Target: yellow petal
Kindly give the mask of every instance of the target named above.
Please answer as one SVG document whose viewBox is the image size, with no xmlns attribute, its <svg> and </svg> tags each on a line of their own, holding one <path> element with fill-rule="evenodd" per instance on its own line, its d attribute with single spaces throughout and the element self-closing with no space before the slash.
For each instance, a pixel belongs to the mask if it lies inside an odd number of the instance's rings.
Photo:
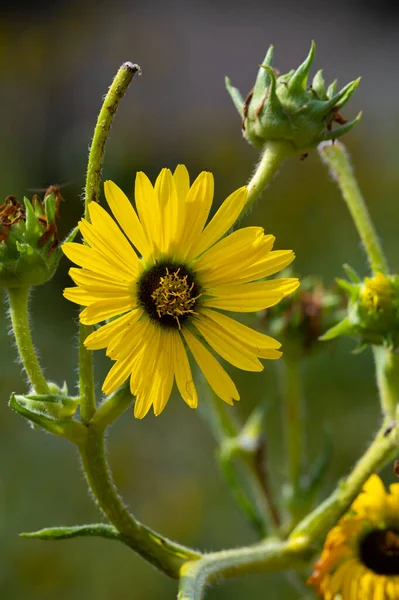
<svg viewBox="0 0 399 600">
<path fill-rule="evenodd" d="M 186 200 L 190 186 L 190 181 L 189 174 L 187 169 L 183 164 L 178 164 L 173 174 L 173 178 L 175 183 L 179 204 L 180 211 L 183 205 L 184 207 Z"/>
<path fill-rule="evenodd" d="M 137 308 L 129 313 L 110 322 L 90 334 L 85 340 L 84 344 L 89 350 L 94 350 L 106 348 L 108 345 L 119 333 L 123 332 L 136 322 L 141 316 L 143 312 L 142 308 Z"/>
<path fill-rule="evenodd" d="M 173 338 L 174 336 L 172 347 L 174 358 L 174 368 L 177 387 L 184 401 L 192 408 L 196 408 L 198 404 L 198 397 L 186 351 L 183 342 L 179 333 L 177 331 L 173 332 Z"/>
<path fill-rule="evenodd" d="M 162 246 L 163 232 L 163 227 L 161 221 L 161 214 L 157 195 L 148 177 L 142 172 L 138 172 L 136 176 L 135 185 L 135 198 L 137 210 L 152 252 L 158 255 Z"/>
<path fill-rule="evenodd" d="M 279 279 L 270 281 L 249 283 L 242 285 L 233 285 L 216 287 L 206 290 L 206 293 L 215 297 L 205 300 L 201 303 L 205 306 L 238 312 L 251 312 L 261 310 L 274 305 L 287 295 L 293 292 L 299 285 L 299 281 L 295 278 L 283 280 L 282 286 L 279 286 Z"/>
<path fill-rule="evenodd" d="M 107 291 L 103 290 L 95 291 L 88 291 L 84 289 L 77 287 L 70 288 L 65 288 L 63 292 L 64 297 L 73 302 L 83 306 L 88 306 L 100 300 L 110 300 L 112 301 L 121 297 L 126 297 L 128 293 L 122 294 L 120 290 L 113 290 Z"/>
<path fill-rule="evenodd" d="M 132 280 L 126 278 L 126 281 L 123 281 L 80 268 L 71 267 L 69 270 L 69 275 L 76 284 L 88 291 L 104 291 L 119 290 L 120 293 L 125 294 L 131 289 L 135 287 L 132 284 Z"/>
<path fill-rule="evenodd" d="M 232 405 L 234 400 L 239 400 L 239 395 L 236 387 L 233 381 L 213 355 L 202 345 L 190 331 L 184 328 L 182 332 L 187 344 L 197 363 L 211 387 L 218 396 L 227 403 Z"/>
<path fill-rule="evenodd" d="M 182 216 L 179 210 L 177 194 L 172 174 L 169 169 L 162 169 L 156 181 L 155 187 L 155 191 L 157 195 L 160 209 L 163 232 L 162 251 L 166 254 L 171 255 L 176 243 L 177 231 L 181 231 L 184 223 L 179 222 Z"/>
<path fill-rule="evenodd" d="M 140 352 L 140 348 L 143 344 L 152 325 L 150 318 L 144 318 L 140 320 L 138 315 L 129 322 L 129 326 L 119 334 L 115 335 L 108 343 L 106 352 L 107 356 L 113 359 L 123 359 L 134 351 L 135 355 Z M 143 314 L 144 310 L 140 313 Z"/>
<path fill-rule="evenodd" d="M 104 394 L 109 395 L 120 387 L 128 378 L 131 373 L 132 369 L 132 359 L 130 355 L 124 359 L 120 360 L 117 360 L 111 368 L 106 377 L 102 386 L 102 390 Z"/>
<path fill-rule="evenodd" d="M 118 315 L 120 315 L 135 307 L 134 300 L 128 296 L 122 296 L 114 299 L 100 300 L 92 304 L 83 310 L 80 315 L 80 320 L 83 324 L 88 325 L 95 324 Z"/>
<path fill-rule="evenodd" d="M 263 366 L 254 354 L 230 336 L 225 334 L 224 330 L 215 323 L 208 321 L 201 315 L 201 317 L 193 320 L 192 322 L 209 345 L 223 358 L 238 368 L 248 371 L 258 372 L 263 370 Z"/>
<path fill-rule="evenodd" d="M 145 259 L 148 259 L 150 252 L 150 246 L 147 239 L 142 225 L 130 201 L 119 187 L 111 181 L 106 181 L 104 184 L 105 195 L 109 206 L 114 216 L 122 229 L 136 248 Z"/>
<path fill-rule="evenodd" d="M 246 326 L 238 321 L 218 312 L 209 309 L 203 308 L 200 313 L 204 315 L 222 327 L 225 331 L 229 333 L 244 344 L 254 349 L 255 354 L 262 349 L 277 349 L 281 347 L 281 345 L 278 341 L 271 337 Z"/>
<path fill-rule="evenodd" d="M 64 253 L 71 261 L 88 270 L 123 281 L 126 281 L 127 277 L 126 272 L 119 266 L 111 265 L 104 257 L 103 255 L 96 250 L 75 242 L 63 243 L 62 249 Z"/>
<path fill-rule="evenodd" d="M 180 244 L 182 249 L 181 256 L 182 259 L 189 255 L 191 247 L 195 244 L 205 225 L 213 201 L 214 185 L 213 175 L 208 172 L 202 172 L 193 183 L 188 193 L 186 200 L 186 218 L 183 232 L 180 240 Z"/>
<path fill-rule="evenodd" d="M 245 256 L 249 254 L 250 249 L 257 248 L 265 236 L 263 228 L 254 226 L 240 229 L 232 233 L 218 242 L 204 254 L 194 262 L 195 270 L 200 272 L 207 271 L 217 268 L 216 264 L 222 261 L 228 260 L 232 255 Z M 274 239 L 272 235 L 270 237 Z"/>
<path fill-rule="evenodd" d="M 191 260 L 200 255 L 218 241 L 233 225 L 241 213 L 246 201 L 248 193 L 245 185 L 231 194 L 223 203 L 209 223 L 202 232 L 197 242 L 192 248 L 187 259 Z"/>
<path fill-rule="evenodd" d="M 280 251 L 272 251 L 264 258 L 254 263 L 248 268 L 242 271 L 237 278 L 237 282 L 244 283 L 267 277 L 273 275 L 288 266 L 295 258 L 295 253 L 291 250 L 282 250 Z"/>
<path fill-rule="evenodd" d="M 103 248 L 111 249 L 116 257 L 118 262 L 122 262 L 134 273 L 138 272 L 141 263 L 135 251 L 113 219 L 100 205 L 95 202 L 91 202 L 88 207 L 92 225 L 96 233 L 96 240 L 100 239 L 100 244 L 96 247 L 104 252 Z"/>
<path fill-rule="evenodd" d="M 155 416 L 158 416 L 164 409 L 170 397 L 172 391 L 174 380 L 174 361 L 172 344 L 174 340 L 168 331 L 163 337 L 163 346 L 159 356 L 159 360 L 155 374 L 153 386 L 154 386 L 153 395 L 153 409 Z"/>
</svg>

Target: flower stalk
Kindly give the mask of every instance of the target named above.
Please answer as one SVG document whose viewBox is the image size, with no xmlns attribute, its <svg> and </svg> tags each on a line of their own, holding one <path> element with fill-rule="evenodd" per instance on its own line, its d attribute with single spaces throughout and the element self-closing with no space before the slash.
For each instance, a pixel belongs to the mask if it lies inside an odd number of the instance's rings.
<svg viewBox="0 0 399 600">
<path fill-rule="evenodd" d="M 20 358 L 31 385 L 37 394 L 49 394 L 49 387 L 39 363 L 38 358 L 32 340 L 29 321 L 28 304 L 30 288 L 28 286 L 22 287 L 8 288 L 8 295 L 12 328 Z"/>
<path fill-rule="evenodd" d="M 118 71 L 107 93 L 98 117 L 89 154 L 85 189 L 84 206 L 84 217 L 89 220 L 88 204 L 93 201 L 98 202 L 102 167 L 105 151 L 105 146 L 116 111 L 134 76 L 141 73 L 140 66 L 125 61 Z M 94 388 L 94 381 L 92 352 L 84 347 L 84 341 L 93 329 L 89 326 L 80 324 L 79 333 L 79 375 L 80 397 L 80 409 L 82 421 L 88 423 L 96 411 L 96 402 Z"/>
<path fill-rule="evenodd" d="M 327 166 L 333 179 L 337 183 L 349 210 L 362 242 L 368 258 L 371 268 L 374 273 L 380 272 L 384 274 L 388 274 L 388 265 L 377 235 L 375 228 L 370 216 L 365 202 L 354 174 L 348 153 L 344 145 L 337 141 L 333 143 L 329 142 L 322 142 L 318 148 L 321 159 Z"/>
<path fill-rule="evenodd" d="M 293 154 L 291 144 L 283 141 L 267 141 L 263 149 L 260 160 L 251 179 L 248 184 L 248 192 L 247 201 L 240 216 L 241 218 L 251 210 L 256 201 L 279 170 L 284 160 Z"/>
<path fill-rule="evenodd" d="M 399 399 L 399 357 L 397 353 L 390 348 L 386 348 L 382 346 L 373 346 L 373 351 L 375 363 L 377 383 L 382 412 L 385 417 L 394 420 L 396 416 L 397 407 Z"/>
</svg>

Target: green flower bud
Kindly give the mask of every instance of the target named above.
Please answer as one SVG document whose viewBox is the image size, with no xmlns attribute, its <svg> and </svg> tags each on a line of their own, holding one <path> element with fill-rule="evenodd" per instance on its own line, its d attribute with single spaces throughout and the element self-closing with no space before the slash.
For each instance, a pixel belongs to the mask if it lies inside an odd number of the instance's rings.
<svg viewBox="0 0 399 600">
<path fill-rule="evenodd" d="M 12 394 L 9 404 L 12 409 L 30 422 L 33 427 L 39 427 L 55 435 L 67 438 L 75 443 L 80 443 L 86 434 L 86 428 L 81 424 L 72 418 L 76 412 L 79 403 L 79 399 L 56 394 L 40 395 L 35 394 L 23 395 Z"/>
<path fill-rule="evenodd" d="M 33 197 L 32 202 L 24 197 L 24 205 L 9 195 L 0 207 L 0 286 L 12 288 L 16 287 L 42 284 L 51 279 L 57 267 L 62 254 L 58 244 L 58 236 L 56 222 L 58 215 L 58 205 L 60 198 L 58 188 L 53 187 L 48 189 L 42 202 L 37 195 Z"/>
<path fill-rule="evenodd" d="M 284 355 L 288 360 L 299 360 L 320 350 L 324 350 L 324 346 L 319 340 L 321 334 L 336 324 L 343 318 L 345 301 L 342 292 L 335 286 L 326 288 L 321 280 L 315 277 L 308 277 L 301 280 L 301 286 L 294 294 L 284 299 L 277 305 L 263 312 L 262 323 L 267 324 L 267 330 L 281 342 Z"/>
<path fill-rule="evenodd" d="M 399 345 L 399 275 L 385 275 L 379 272 L 371 278 L 365 278 L 363 282 L 352 269 L 346 268 L 351 281 L 337 280 L 338 285 L 347 292 L 349 299 L 346 317 L 339 323 L 322 336 L 321 340 L 329 340 L 342 335 L 349 335 L 359 340 L 361 348 L 367 345 L 382 345 L 396 349 Z"/>
<path fill-rule="evenodd" d="M 354 127 L 361 117 L 361 112 L 352 122 L 347 122 L 339 112 L 343 106 L 350 98 L 359 84 L 360 78 L 348 84 L 340 91 L 336 93 L 336 81 L 326 89 L 321 69 L 314 77 L 312 85 L 308 86 L 309 71 L 315 55 L 315 45 L 313 41 L 310 51 L 304 62 L 297 69 L 282 75 L 272 68 L 273 46 L 270 47 L 259 70 L 254 87 L 244 101 L 238 89 L 231 85 L 230 79 L 226 77 L 226 87 L 242 119 L 243 136 L 248 142 L 261 149 L 270 141 L 280 141 L 292 144 L 292 154 L 304 154 L 324 140 L 333 140 L 345 134 Z M 332 129 L 333 122 L 342 126 L 337 129 Z"/>
</svg>

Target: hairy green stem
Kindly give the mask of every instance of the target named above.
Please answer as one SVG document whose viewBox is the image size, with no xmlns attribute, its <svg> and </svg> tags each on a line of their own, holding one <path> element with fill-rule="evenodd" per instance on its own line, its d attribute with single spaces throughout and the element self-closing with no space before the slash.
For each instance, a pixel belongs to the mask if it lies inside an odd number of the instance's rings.
<svg viewBox="0 0 399 600">
<path fill-rule="evenodd" d="M 292 144 L 281 141 L 268 141 L 264 148 L 260 160 L 248 185 L 248 196 L 246 204 L 243 209 L 240 217 L 243 217 L 250 210 L 265 188 L 277 172 L 285 159 L 292 155 Z"/>
<path fill-rule="evenodd" d="M 386 274 L 388 273 L 388 266 L 375 229 L 356 179 L 354 175 L 349 156 L 345 147 L 341 142 L 336 141 L 334 142 L 323 142 L 318 148 L 322 161 L 326 164 L 333 178 L 339 186 L 342 195 L 347 205 L 364 247 L 371 267 L 374 273 L 379 272 Z"/>
<path fill-rule="evenodd" d="M 114 117 L 120 102 L 133 78 L 137 73 L 141 73 L 139 66 L 126 61 L 119 69 L 107 93 L 98 117 L 89 154 L 86 180 L 84 201 L 85 207 L 84 212 L 85 218 L 89 219 L 88 206 L 90 202 L 99 200 L 99 192 L 102 166 L 105 152 L 105 146 Z M 82 421 L 88 424 L 96 410 L 92 352 L 84 347 L 84 341 L 91 331 L 91 327 L 80 324 L 79 341 L 79 373 L 80 395 L 80 412 Z"/>
<path fill-rule="evenodd" d="M 331 527 L 348 509 L 371 474 L 380 469 L 398 453 L 398 428 L 386 429 L 390 422 L 386 421 L 369 447 L 346 479 L 340 482 L 335 491 L 319 506 L 298 525 L 292 533 L 291 538 L 306 536 L 310 542 L 314 542 L 325 537 Z"/>
<path fill-rule="evenodd" d="M 273 572 L 305 566 L 305 560 L 310 557 L 309 550 L 304 548 L 300 541 L 283 541 L 273 538 L 269 538 L 259 543 L 245 547 L 207 554 L 197 561 L 189 562 L 182 566 L 178 600 L 201 600 L 206 589 L 210 584 L 229 578 L 242 576 L 251 573 L 262 573 Z"/>
<path fill-rule="evenodd" d="M 398 452 L 398 426 L 387 429 L 385 422 L 368 449 L 345 480 L 341 481 L 336 490 L 318 507 L 309 515 L 302 520 L 286 541 L 270 538 L 252 546 L 207 554 L 195 561 L 190 561 L 182 567 L 178 600 L 201 600 L 207 586 L 213 582 L 254 572 L 265 572 L 298 568 L 313 555 L 317 544 L 321 543 L 330 529 L 348 509 L 361 490 L 370 475 L 380 468 Z"/>
<path fill-rule="evenodd" d="M 119 495 L 113 481 L 105 456 L 104 429 L 90 423 L 87 427 L 88 433 L 86 439 L 81 443 L 79 448 L 84 472 L 96 502 L 111 524 L 116 528 L 123 538 L 124 542 L 149 562 L 169 576 L 178 579 L 180 569 L 183 563 L 189 560 L 199 559 L 200 554 L 171 541 L 150 529 L 136 520 L 127 509 Z"/>
<path fill-rule="evenodd" d="M 394 421 L 396 415 L 396 410 L 399 400 L 399 355 L 391 349 L 380 346 L 373 346 L 373 351 L 376 368 L 376 376 L 381 406 L 384 415 Z"/>
<path fill-rule="evenodd" d="M 49 394 L 49 389 L 48 384 L 41 369 L 31 337 L 28 309 L 29 292 L 31 288 L 27 287 L 8 288 L 8 293 L 10 312 L 12 327 L 18 351 L 22 363 L 31 384 L 37 394 Z"/>
<path fill-rule="evenodd" d="M 91 421 L 94 424 L 99 427 L 105 428 L 115 422 L 119 417 L 132 404 L 134 399 L 131 393 L 129 383 L 127 384 L 105 399 L 101 405 L 98 408 Z"/>
</svg>

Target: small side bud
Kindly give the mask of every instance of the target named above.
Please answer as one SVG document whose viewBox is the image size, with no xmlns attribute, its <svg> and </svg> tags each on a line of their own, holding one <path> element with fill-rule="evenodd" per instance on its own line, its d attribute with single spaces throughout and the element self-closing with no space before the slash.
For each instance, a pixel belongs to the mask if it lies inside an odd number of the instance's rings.
<svg viewBox="0 0 399 600">
<path fill-rule="evenodd" d="M 267 329 L 281 342 L 284 355 L 287 359 L 296 361 L 323 350 L 323 346 L 320 342 L 320 336 L 325 330 L 334 326 L 344 317 L 345 298 L 336 286 L 326 287 L 320 279 L 313 277 L 301 278 L 301 287 L 291 296 L 286 298 L 277 305 L 263 312 L 260 322 L 267 324 Z"/>
<path fill-rule="evenodd" d="M 320 339 L 329 340 L 344 335 L 348 335 L 357 339 L 361 348 L 370 345 L 382 345 L 395 349 L 399 347 L 399 277 L 395 275 L 386 275 L 379 273 L 370 278 L 366 277 L 364 281 L 356 280 L 356 274 L 350 270 L 351 281 L 337 280 L 338 285 L 348 294 L 348 304 L 346 315 L 343 320 L 324 334 Z"/>
</svg>

